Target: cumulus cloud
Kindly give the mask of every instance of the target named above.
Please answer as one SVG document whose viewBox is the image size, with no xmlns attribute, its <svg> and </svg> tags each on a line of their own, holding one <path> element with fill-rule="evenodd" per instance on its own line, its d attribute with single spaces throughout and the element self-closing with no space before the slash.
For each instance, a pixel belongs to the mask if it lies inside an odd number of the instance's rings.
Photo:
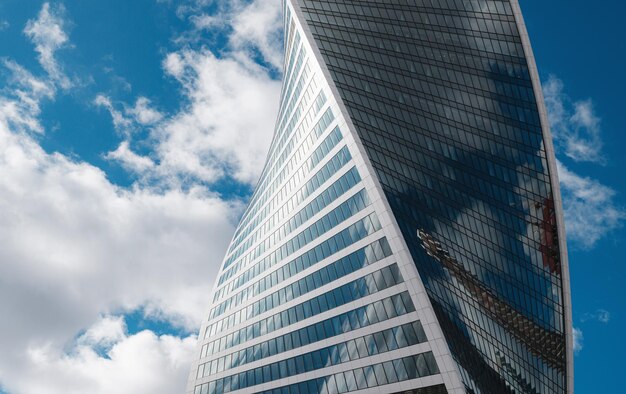
<svg viewBox="0 0 626 394">
<path fill-rule="evenodd" d="M 251 50 L 260 52 L 265 61 L 277 69 L 281 67 L 283 58 L 282 51 L 281 10 L 276 5 L 276 0 L 258 0 L 251 3 L 240 4 L 235 9 L 232 24 L 233 32 L 230 37 L 230 44 L 236 50 L 250 51 Z"/>
<path fill-rule="evenodd" d="M 180 111 L 167 116 L 151 108 L 147 99 L 139 98 L 133 108 L 122 104 L 115 106 L 109 97 L 98 95 L 93 103 L 106 109 L 110 113 L 114 126 L 125 140 L 116 150 L 108 153 L 106 157 L 118 161 L 126 168 L 139 173 L 151 182 L 166 183 L 168 187 L 176 187 L 192 182 L 213 183 L 225 177 L 232 178 L 240 183 L 253 184 L 260 174 L 271 140 L 281 82 L 272 78 L 266 69 L 251 61 L 245 62 L 230 56 L 218 58 L 208 49 L 195 50 L 184 49 L 167 55 L 163 63 L 164 71 L 179 82 L 187 102 Z M 150 147 L 152 158 L 138 155 L 129 150 L 133 136 L 138 129 L 145 129 L 147 137 L 139 142 Z"/>
<path fill-rule="evenodd" d="M 561 163 L 557 161 L 557 165 L 561 187 L 568 239 L 587 249 L 593 247 L 597 241 L 612 231 L 622 226 L 626 216 L 626 211 L 615 202 L 616 191 L 592 178 L 581 176 L 571 171 Z"/>
<path fill-rule="evenodd" d="M 557 166 L 562 193 L 568 240 L 585 249 L 590 249 L 603 237 L 621 226 L 626 218 L 626 210 L 617 203 L 615 190 L 595 179 L 576 173 L 558 160 Z M 543 85 L 543 91 L 553 136 L 558 155 L 561 154 L 575 162 L 586 162 L 598 164 L 605 164 L 606 160 L 602 152 L 603 144 L 601 132 L 601 120 L 596 113 L 591 99 L 574 101 L 565 93 L 563 81 L 551 74 Z"/>
<path fill-rule="evenodd" d="M 141 96 L 137 98 L 134 106 L 129 106 L 124 103 L 115 104 L 111 98 L 105 94 L 99 93 L 92 102 L 97 107 L 101 107 L 107 110 L 111 117 L 115 129 L 122 135 L 127 137 L 134 132 L 144 127 L 156 124 L 163 119 L 164 114 L 153 108 L 149 99 Z"/>
<path fill-rule="evenodd" d="M 575 353 L 579 353 L 583 348 L 583 339 L 584 339 L 582 330 L 578 328 L 574 327 L 573 328 L 573 349 Z"/>
<path fill-rule="evenodd" d="M 115 151 L 107 153 L 107 158 L 117 160 L 126 168 L 140 174 L 142 179 L 151 184 L 165 183 L 167 187 L 177 187 L 196 182 L 211 184 L 226 178 L 250 185 L 255 183 L 262 169 L 272 136 L 281 85 L 274 72 L 282 62 L 280 9 L 274 1 L 257 0 L 252 2 L 218 2 L 217 15 L 207 16 L 201 12 L 203 4 L 195 3 L 192 9 L 201 16 L 189 16 L 195 27 L 211 28 L 217 20 L 229 24 L 231 31 L 226 48 L 216 51 L 203 46 L 196 48 L 188 45 L 165 56 L 162 66 L 165 73 L 179 83 L 184 101 L 179 111 L 169 114 L 163 114 L 153 109 L 146 98 L 140 97 L 133 107 L 122 103 L 115 105 L 109 96 L 99 95 L 95 100 L 95 104 L 107 108 L 117 129 L 126 139 Z M 150 157 L 138 156 L 128 149 L 135 141 L 150 148 Z M 136 141 L 132 135 L 138 128 L 147 131 L 145 140 Z M 185 6 L 185 12 L 189 12 L 189 6 Z M 263 62 L 257 62 L 259 55 Z"/>
<path fill-rule="evenodd" d="M 272 68 L 279 69 L 282 62 L 282 26 L 279 6 L 272 0 L 249 1 L 219 1 L 215 4 L 220 21 L 228 21 L 231 31 L 229 35 L 227 48 L 219 54 L 205 48 L 195 49 L 186 48 L 170 53 L 163 62 L 164 71 L 179 81 L 188 100 L 188 104 L 178 113 L 153 130 L 151 137 L 156 143 L 155 151 L 159 160 L 158 172 L 161 178 L 180 178 L 181 174 L 192 175 L 204 182 L 212 182 L 227 175 L 242 183 L 253 184 L 260 174 L 271 139 L 278 104 L 277 99 L 280 89 L 280 82 L 273 74 Z M 196 1 L 193 10 L 199 13 L 206 2 Z M 214 19 L 202 18 L 202 26 L 212 25 Z M 257 64 L 259 59 L 269 67 Z"/>
<path fill-rule="evenodd" d="M 59 385 L 46 389 L 24 385 L 45 381 L 42 377 L 58 375 L 44 368 L 80 367 L 76 363 L 90 359 L 74 358 L 69 365 L 61 356 L 64 344 L 102 313 L 111 313 L 148 306 L 170 321 L 190 331 L 195 330 L 206 306 L 210 283 L 233 229 L 234 217 L 241 208 L 237 203 L 222 200 L 203 189 L 193 189 L 187 192 L 173 190 L 158 194 L 142 189 L 125 190 L 111 184 L 100 170 L 86 163 L 73 161 L 59 154 L 47 154 L 28 135 L 12 133 L 5 122 L 0 127 L 0 218 L 0 230 L 0 314 L 12 317 L 0 321 L 2 357 L 0 364 L 0 379 L 10 392 L 73 392 Z M 37 358 L 25 357 L 25 350 L 46 349 L 46 363 L 36 364 Z M 109 364 L 95 362 L 82 367 L 87 371 Z M 106 390 L 76 389 L 74 392 L 116 392 Z M 24 379 L 33 369 L 41 379 Z M 96 332 L 88 330 L 92 338 L 97 338 Z M 167 394 L 175 390 L 159 391 Z"/>
<path fill-rule="evenodd" d="M 35 49 L 39 55 L 39 61 L 41 65 L 47 72 L 53 80 L 63 88 L 68 88 L 72 85 L 69 79 L 65 74 L 55 57 L 55 52 L 67 44 L 69 39 L 64 29 L 65 22 L 63 16 L 66 10 L 61 6 L 51 6 L 50 3 L 44 3 L 36 19 L 29 20 L 24 30 L 24 32 L 31 40 L 35 45 Z"/>
<path fill-rule="evenodd" d="M 183 50 L 169 54 L 164 63 L 164 69 L 181 83 L 189 103 L 177 114 L 153 129 L 151 137 L 156 142 L 155 151 L 159 159 L 158 173 L 163 177 L 192 175 L 204 182 L 213 182 L 227 174 L 240 182 L 254 183 L 259 175 L 270 143 L 277 106 L 277 99 L 280 88 L 279 82 L 271 78 L 265 69 L 253 63 L 244 63 L 232 57 L 218 58 L 208 50 Z"/>
<path fill-rule="evenodd" d="M 86 346 L 94 348 L 98 347 L 102 347 L 106 349 L 110 349 L 115 344 L 125 338 L 126 334 L 126 325 L 123 317 L 119 316 L 105 316 L 100 319 L 76 340 L 79 346 Z"/>
<path fill-rule="evenodd" d="M 57 393 L 80 394 L 87 392 L 96 394 L 167 393 L 182 392 L 188 373 L 189 361 L 192 357 L 196 341 L 194 337 L 179 338 L 168 335 L 158 336 L 147 330 L 131 335 L 127 333 L 123 318 L 105 317 L 95 322 L 85 335 L 92 336 L 84 341 L 82 336 L 72 349 L 65 353 L 46 345 L 33 345 L 29 347 L 25 358 L 31 368 L 20 371 L 21 377 L 10 389 L 19 393 L 53 394 Z M 104 342 L 108 345 L 104 354 L 99 347 Z"/>
<path fill-rule="evenodd" d="M 144 174 L 150 169 L 154 167 L 154 162 L 148 157 L 139 155 L 131 150 L 129 140 L 123 140 L 116 150 L 109 152 L 105 155 L 105 159 L 114 160 L 121 164 L 128 171 L 140 174 Z"/>
<path fill-rule="evenodd" d="M 205 311 L 213 278 L 243 206 L 239 200 L 224 200 L 203 181 L 228 177 L 251 184 L 258 176 L 271 135 L 280 85 L 265 68 L 228 53 L 218 56 L 206 48 L 177 50 L 166 56 L 164 71 L 179 81 L 185 101 L 178 112 L 164 115 L 142 96 L 129 106 L 101 93 L 93 102 L 109 112 L 122 140 L 118 148 L 105 156 L 121 162 L 128 170 L 163 178 L 192 179 L 181 189 L 180 182 L 166 181 L 166 188 L 137 183 L 126 189 L 111 183 L 102 170 L 79 159 L 44 151 L 35 136 L 45 131 L 40 122 L 42 103 L 55 98 L 56 89 L 72 87 L 54 55 L 59 48 L 70 45 L 62 8 L 45 3 L 37 18 L 26 24 L 25 33 L 34 43 L 46 75 L 37 76 L 9 59 L 2 63 L 9 76 L 0 97 L 0 244 L 0 315 L 12 317 L 0 320 L 0 381 L 4 390 L 13 393 L 120 393 L 137 392 L 166 393 L 178 392 L 184 387 L 195 339 L 156 335 L 150 331 L 129 334 L 122 314 L 140 309 L 190 333 L 194 331 Z M 132 150 L 138 127 L 147 128 L 154 150 L 148 158 Z"/>
<path fill-rule="evenodd" d="M 587 162 L 604 163 L 605 159 L 602 153 L 601 122 L 595 111 L 592 100 L 573 101 L 564 91 L 564 83 L 555 76 L 551 75 L 543 85 L 543 92 L 552 132 L 557 148 L 568 157 L 579 162 Z"/>
</svg>

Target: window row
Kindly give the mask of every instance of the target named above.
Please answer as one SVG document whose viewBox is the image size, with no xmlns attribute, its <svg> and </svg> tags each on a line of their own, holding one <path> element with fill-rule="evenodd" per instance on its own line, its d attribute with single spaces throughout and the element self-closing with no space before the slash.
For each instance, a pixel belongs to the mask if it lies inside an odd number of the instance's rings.
<svg viewBox="0 0 626 394">
<path fill-rule="evenodd" d="M 508 227 L 515 230 L 515 236 L 526 231 L 530 223 L 543 220 L 543 205 L 550 186 L 548 182 L 512 171 L 508 174 L 513 177 L 508 184 L 490 175 L 488 171 L 482 173 L 480 168 L 469 169 L 470 162 L 469 158 L 475 154 L 463 155 L 463 166 L 452 165 L 451 160 L 444 159 L 443 154 L 409 146 L 405 148 L 401 142 L 396 142 L 389 138 L 383 143 L 385 147 L 372 145 L 369 141 L 382 142 L 383 136 L 379 135 L 369 135 L 366 144 L 370 158 L 376 163 L 412 179 L 436 193 L 443 194 L 452 203 L 463 205 L 470 199 L 489 201 L 491 206 L 499 213 L 513 214 L 514 221 L 508 220 Z M 485 217 L 496 216 L 495 211 L 489 215 L 482 214 L 480 206 L 472 211 L 489 222 Z M 501 229 L 505 224 L 495 221 L 490 224 L 495 228 Z M 529 245 L 533 247 L 538 246 L 541 241 L 528 239 Z M 532 216 L 537 219 L 519 220 L 521 215 Z M 429 145 L 433 147 L 432 141 Z"/>
<path fill-rule="evenodd" d="M 286 103 L 288 105 L 284 108 L 280 108 L 285 111 L 282 113 L 279 112 L 279 117 L 276 119 L 280 119 L 277 123 L 276 127 L 277 136 L 281 136 L 281 133 L 288 133 L 292 131 L 288 129 L 283 129 L 279 132 L 279 127 L 281 127 L 288 116 L 290 115 L 298 101 L 301 92 L 308 80 L 311 75 L 311 69 L 307 61 L 301 75 L 298 79 L 299 81 L 295 88 L 293 97 Z M 271 149 L 270 154 L 275 153 Z"/>
<path fill-rule="evenodd" d="M 314 75 L 308 87 L 303 93 L 299 104 L 290 116 L 283 119 L 283 123 L 289 119 L 289 123 L 277 125 L 275 132 L 277 137 L 276 144 L 273 144 L 267 157 L 276 157 L 276 153 L 282 151 L 285 144 L 296 130 L 296 125 L 305 120 L 311 121 L 326 102 L 327 98 L 323 90 L 321 89 L 313 101 L 314 92 L 318 90 L 318 83 Z"/>
<path fill-rule="evenodd" d="M 291 155 L 293 148 L 300 148 L 295 153 L 303 152 L 300 139 L 306 136 L 311 137 L 309 127 L 312 121 L 316 118 L 326 101 L 323 91 L 320 91 L 315 102 L 308 110 L 302 121 L 298 127 L 284 134 L 279 141 L 275 138 L 270 147 L 271 153 L 268 154 L 265 167 L 256 188 L 257 192 L 253 195 L 252 199 L 242 219 L 242 224 L 250 220 L 255 214 L 258 209 L 281 184 L 273 181 L 274 176 L 281 171 L 284 161 Z M 291 168 L 287 167 L 282 170 L 281 174 L 291 170 Z M 317 86 L 316 78 L 312 78 L 311 83 Z M 235 234 L 238 235 L 239 227 Z M 283 144 L 288 141 L 287 145 Z M 289 163 L 293 162 L 293 158 Z M 259 204 L 259 200 L 263 201 Z"/>
<path fill-rule="evenodd" d="M 228 369 L 234 368 L 288 351 L 356 330 L 416 311 L 408 293 L 405 291 L 344 313 L 300 329 L 257 344 L 218 358 L 200 365 L 198 374 L 204 376 L 212 375 Z M 215 349 L 211 346 L 213 342 L 203 345 L 200 355 L 201 359 L 213 354 Z"/>
<path fill-rule="evenodd" d="M 307 196 L 323 184 L 351 160 L 351 155 L 345 145 L 339 152 L 320 169 L 302 189 Z M 291 254 L 296 241 L 292 240 L 288 241 L 275 251 L 258 262 L 251 268 L 235 280 L 233 285 L 233 289 L 238 287 L 247 281 L 243 279 L 250 270 L 257 270 L 259 266 L 267 264 L 268 261 L 273 261 L 270 266 Z M 241 269 L 246 267 L 270 247 L 263 243 L 248 253 L 222 273 L 218 286 L 232 277 Z M 295 237 L 308 237 L 314 233 L 310 228 L 315 228 L 318 224 L 314 224 Z M 274 232 L 270 240 L 268 236 L 267 242 L 275 243 L 276 232 Z M 289 203 L 289 206 L 293 209 Z"/>
<path fill-rule="evenodd" d="M 352 225 L 301 255 L 283 266 L 290 270 L 292 275 L 305 269 L 319 262 L 337 252 L 353 244 L 367 236 L 381 229 L 376 213 L 373 213 L 368 216 L 356 222 Z M 267 291 L 267 286 L 272 284 L 264 280 L 258 282 L 260 287 L 259 292 Z M 270 269 L 268 267 L 261 272 L 265 272 Z M 231 285 L 232 281 L 226 288 Z"/>
<path fill-rule="evenodd" d="M 279 101 L 279 111 L 277 119 L 281 119 L 285 113 L 291 111 L 285 111 L 288 102 L 294 102 L 296 97 L 298 97 L 302 87 L 306 79 L 308 65 L 308 61 L 305 67 L 305 71 L 303 71 L 302 76 L 298 77 L 305 58 L 307 54 L 303 45 L 299 52 L 298 57 L 295 63 L 290 63 L 287 68 L 283 82 L 281 94 Z M 298 93 L 295 93 L 293 99 L 291 98 L 291 94 L 294 89 Z M 298 86 L 298 88 L 294 87 Z"/>
<path fill-rule="evenodd" d="M 321 378 L 309 380 L 256 393 L 257 394 L 341 394 L 354 391 L 361 390 L 438 374 L 439 370 L 432 352 L 428 352 L 416 355 L 341 372 Z M 213 394 L 218 392 L 209 391 L 209 384 L 197 386 L 193 394 Z"/>
<path fill-rule="evenodd" d="M 308 133 L 302 142 L 300 138 L 304 135 L 304 127 L 298 130 L 283 153 L 291 153 L 292 148 L 298 144 L 296 150 L 277 176 L 269 185 L 267 180 L 271 180 L 274 174 L 268 175 L 268 179 L 262 181 L 259 185 L 241 221 L 235 234 L 228 253 L 232 252 L 265 218 L 282 200 L 293 188 L 293 183 L 299 183 L 321 160 L 328 152 L 321 158 L 320 154 L 326 149 L 333 149 L 325 144 L 316 148 L 314 152 L 316 159 L 310 158 L 299 167 L 297 172 L 292 175 L 290 179 L 265 207 L 260 209 L 280 186 L 285 178 L 290 175 L 292 170 L 306 157 L 319 138 L 333 121 L 334 117 L 331 109 L 327 108 L 314 127 Z M 272 169 L 272 173 L 281 167 L 277 166 Z M 289 183 L 289 189 L 285 189 Z"/>
<path fill-rule="evenodd" d="M 300 44 L 301 39 L 299 33 L 295 27 L 295 23 L 293 18 L 290 12 L 286 8 L 283 1 L 283 9 L 285 17 L 284 20 L 284 44 L 285 54 L 290 54 L 284 57 L 289 59 L 287 63 L 286 69 L 290 69 L 293 63 L 293 59 Z"/>
<path fill-rule="evenodd" d="M 431 111 L 427 110 L 435 104 L 426 99 L 419 114 L 396 110 L 399 105 L 390 103 L 393 111 L 378 112 L 377 117 L 386 120 L 375 126 L 380 129 L 393 135 L 397 133 L 393 130 L 399 127 L 412 131 L 419 126 L 419 136 L 429 136 L 433 139 L 449 138 L 475 149 L 486 150 L 495 155 L 500 155 L 510 158 L 515 158 L 519 155 L 517 151 L 523 151 L 527 154 L 536 152 L 540 147 L 543 136 L 539 127 L 522 124 L 518 125 L 511 119 L 504 119 L 500 120 L 472 112 L 464 112 L 462 121 L 449 118 L 443 108 L 435 108 Z M 344 99 L 348 101 L 346 104 L 354 103 L 354 108 L 363 107 L 363 112 L 368 110 L 367 102 L 362 101 L 367 97 L 361 92 L 351 93 L 355 88 L 348 85 L 340 86 Z M 515 149 L 503 155 L 501 149 L 508 146 Z M 403 132 L 406 136 L 410 139 L 410 133 Z M 366 121 L 370 116 L 362 118 Z"/>
<path fill-rule="evenodd" d="M 536 103 L 531 84 L 507 78 L 497 78 L 492 71 L 483 70 L 479 71 L 472 71 L 458 67 L 435 65 L 423 60 L 411 62 L 398 62 L 409 66 L 409 70 L 390 66 L 386 64 L 364 64 L 363 60 L 350 58 L 340 54 L 335 54 L 329 58 L 330 67 L 357 73 L 357 63 L 362 71 L 361 76 L 375 83 L 379 80 L 401 87 L 405 95 L 418 91 L 424 92 L 436 97 L 449 99 L 453 98 L 459 104 L 480 109 L 492 108 L 491 112 L 498 112 L 496 106 L 501 102 L 534 107 Z M 403 102 L 410 101 L 403 98 Z"/>
<path fill-rule="evenodd" d="M 340 224 L 365 208 L 371 203 L 365 189 L 361 189 L 338 206 L 291 239 L 279 247 L 274 249 L 274 251 L 257 264 L 262 264 L 263 261 L 270 260 L 281 261 L 309 244 L 327 232 L 335 228 Z M 220 313 L 226 311 L 223 307 Z M 274 245 L 269 244 L 268 249 Z"/>
<path fill-rule="evenodd" d="M 360 177 L 355 167 L 353 167 L 321 194 L 305 207 L 295 216 L 288 222 L 293 224 L 294 222 L 305 221 L 326 207 L 326 206 L 360 182 Z M 259 293 L 260 281 L 256 281 L 254 285 L 250 285 L 213 308 L 209 314 L 209 320 L 217 316 L 230 308 L 238 305 L 242 302 Z M 263 286 L 267 289 L 271 288 L 275 283 L 272 283 L 270 278 L 266 276 L 263 280 L 269 281 Z M 227 285 L 220 290 L 229 288 Z"/>
<path fill-rule="evenodd" d="M 365 2 L 348 3 L 344 2 L 312 0 L 305 0 L 306 6 L 314 9 L 347 15 L 363 14 L 367 9 L 367 14 L 377 18 L 385 18 L 393 20 L 403 20 L 406 12 L 430 10 L 439 12 L 462 11 L 470 12 L 479 14 L 512 15 L 512 10 L 508 1 L 496 0 L 413 0 L 410 3 L 405 1 Z"/>
<path fill-rule="evenodd" d="M 218 352 L 243 343 L 296 323 L 373 294 L 403 282 L 403 279 L 396 264 L 383 268 L 392 274 L 383 275 L 382 270 L 367 275 L 287 309 L 254 323 L 244 327 L 214 341 L 219 343 L 210 345 Z M 206 330 L 204 340 L 208 337 Z"/>
<path fill-rule="evenodd" d="M 255 243 L 270 231 L 286 216 L 293 213 L 294 208 L 310 195 L 309 188 L 310 181 L 304 185 L 286 202 L 271 215 L 263 224 L 250 229 L 254 232 L 240 245 L 236 242 L 231 243 L 232 248 L 238 247 L 236 251 L 230 254 L 225 261 L 223 269 L 225 269 Z M 317 149 L 312 153 L 307 162 L 303 164 L 293 177 L 299 181 L 309 174 L 327 154 L 336 147 L 343 138 L 337 126 L 331 133 L 325 138 Z M 283 237 L 296 228 L 306 220 L 296 224 L 292 220 L 279 229 L 279 237 Z M 274 209 L 275 205 L 271 203 L 264 208 L 270 211 Z M 259 219 L 265 218 L 266 215 L 258 215 Z M 324 176 L 324 166 L 320 171 Z"/>
<path fill-rule="evenodd" d="M 292 81 L 292 74 L 297 61 L 294 60 L 298 54 L 298 59 L 306 54 L 304 51 L 304 46 L 300 46 L 301 41 L 299 32 L 295 31 L 295 25 L 291 17 L 289 16 L 285 25 L 285 59 L 287 59 L 284 72 L 285 77 L 284 81 Z M 283 103 L 286 98 L 285 91 L 285 83 L 283 82 L 280 99 L 281 107 L 283 106 Z"/>
<path fill-rule="evenodd" d="M 456 71 L 440 67 L 425 65 L 415 62 L 411 65 L 416 69 L 411 75 L 405 76 L 401 70 L 395 69 L 387 71 L 385 66 L 381 65 L 369 66 L 361 66 L 367 72 L 363 74 L 354 73 L 354 64 L 363 60 L 351 59 L 349 62 L 342 61 L 338 63 L 347 63 L 346 67 L 332 67 L 335 77 L 352 86 L 364 86 L 375 95 L 385 97 L 401 104 L 416 107 L 420 105 L 421 97 L 425 96 L 429 100 L 446 102 L 455 108 L 476 113 L 488 112 L 503 117 L 538 125 L 530 111 L 536 111 L 536 102 L 531 87 L 521 87 L 516 84 L 508 84 L 494 79 L 492 75 L 477 75 L 466 71 Z"/>
<path fill-rule="evenodd" d="M 454 315 L 460 325 L 459 329 L 470 334 L 471 338 L 464 339 L 470 345 L 478 349 L 477 355 L 484 359 L 484 365 L 506 365 L 515 370 L 514 375 L 511 374 L 512 370 L 503 370 L 505 376 L 511 377 L 514 384 L 523 381 L 533 385 L 536 392 L 547 393 L 561 392 L 557 388 L 563 384 L 565 360 L 563 349 L 565 345 L 565 337 L 558 341 L 546 343 L 542 353 L 554 353 L 558 346 L 562 356 L 562 368 L 556 367 L 554 362 L 550 362 L 530 350 L 526 343 L 515 337 L 498 323 L 482 314 L 481 307 L 475 311 L 483 317 L 476 320 L 461 315 L 456 306 L 466 301 L 463 295 L 452 296 L 454 305 L 445 304 L 445 313 Z M 439 294 L 435 293 L 433 298 L 438 304 Z"/>
<path fill-rule="evenodd" d="M 532 88 L 532 84 L 525 62 L 514 61 L 514 59 L 498 59 L 461 52 L 446 46 L 437 46 L 424 45 L 415 46 L 411 52 L 396 54 L 391 54 L 388 58 L 389 62 L 377 63 L 376 68 L 388 70 L 392 69 L 407 76 L 411 76 L 418 71 L 419 65 L 435 67 L 443 67 L 447 70 L 453 70 L 483 76 L 490 76 L 493 80 L 526 88 Z M 364 58 L 351 58 L 347 52 L 334 52 L 333 56 L 337 61 L 329 59 L 329 65 L 340 66 L 339 59 L 354 60 Z M 357 73 L 364 73 L 364 66 L 371 65 L 361 60 L 353 63 L 349 68 L 345 63 L 343 69 L 349 69 Z"/>
<path fill-rule="evenodd" d="M 413 322 L 370 334 L 286 359 L 222 378 L 209 382 L 209 392 L 213 386 L 216 392 L 220 393 L 243 389 L 257 385 L 349 362 L 425 342 L 426 337 L 419 321 Z M 198 379 L 203 376 L 197 374 Z"/>
<path fill-rule="evenodd" d="M 291 170 L 289 166 L 282 167 L 284 162 L 291 154 L 293 149 L 300 146 L 298 143 L 301 138 L 310 134 L 308 127 L 310 122 L 315 118 L 324 104 L 326 99 L 323 91 L 320 91 L 313 105 L 308 110 L 300 126 L 296 129 L 289 130 L 289 132 L 282 136 L 279 141 L 275 136 L 267 156 L 265 167 L 256 188 L 255 193 L 242 219 L 241 224 L 243 224 L 250 220 L 257 213 L 252 209 L 258 209 L 273 193 L 281 184 L 273 179 L 276 174 L 282 175 L 286 177 Z M 292 157 L 288 164 L 295 166 L 295 162 L 296 158 Z M 302 149 L 297 149 L 296 154 L 300 153 L 301 155 L 305 153 Z M 315 78 L 313 78 L 310 83 L 315 86 Z M 310 87 L 305 93 L 309 94 Z M 283 146 L 284 142 L 288 145 Z"/>
<path fill-rule="evenodd" d="M 445 28 L 438 29 L 418 23 L 412 24 L 401 29 L 403 35 L 397 36 L 375 33 L 385 28 L 385 24 L 360 20 L 360 24 L 368 26 L 360 31 L 369 34 L 354 34 L 354 30 L 335 24 L 311 22 L 310 25 L 315 37 L 321 35 L 334 38 L 347 39 L 354 45 L 342 49 L 347 51 L 357 46 L 370 46 L 379 50 L 375 53 L 383 54 L 387 50 L 402 54 L 415 52 L 413 48 L 417 45 L 442 45 L 461 52 L 468 52 L 485 56 L 491 56 L 519 58 L 525 57 L 520 41 L 512 37 L 485 34 L 477 32 L 468 34 L 452 32 Z M 339 52 L 343 51 L 338 46 L 330 45 Z M 406 39 L 407 35 L 411 39 Z"/>
<path fill-rule="evenodd" d="M 240 323 L 253 318 L 263 313 L 293 300 L 314 290 L 359 270 L 392 254 L 385 237 L 383 239 L 365 247 L 300 279 L 230 315 L 210 325 L 207 329 L 211 332 L 220 332 Z M 273 276 L 278 283 L 285 279 L 280 270 L 276 270 L 277 274 Z M 386 245 L 385 250 L 381 245 L 381 241 Z M 225 310 L 233 310 L 229 308 Z"/>
</svg>

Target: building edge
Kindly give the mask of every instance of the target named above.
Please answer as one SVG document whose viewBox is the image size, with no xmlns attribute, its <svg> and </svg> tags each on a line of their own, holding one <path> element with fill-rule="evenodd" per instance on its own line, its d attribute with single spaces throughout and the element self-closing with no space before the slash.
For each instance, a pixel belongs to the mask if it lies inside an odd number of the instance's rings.
<svg viewBox="0 0 626 394">
<path fill-rule="evenodd" d="M 566 392 L 570 394 L 574 393 L 573 331 L 572 306 L 568 255 L 563 207 L 554 146 L 552 138 L 548 116 L 537 66 L 527 30 L 518 0 L 510 0 L 511 5 L 522 44 L 534 91 L 541 124 L 543 138 L 546 154 L 556 216 L 560 256 L 564 314 L 564 319 L 566 346 Z"/>
<path fill-rule="evenodd" d="M 322 75 L 334 98 L 342 121 L 339 125 L 343 124 L 344 138 L 348 141 L 347 145 L 357 165 L 357 169 L 365 167 L 365 171 L 359 171 L 365 184 L 368 177 L 372 187 L 367 188 L 368 193 L 375 194 L 370 196 L 374 204 L 394 254 L 398 257 L 398 264 L 406 280 L 410 295 L 417 309 L 428 309 L 427 321 L 420 319 L 425 326 L 429 325 L 431 329 L 436 331 L 433 337 L 429 337 L 428 343 L 433 344 L 432 350 L 439 365 L 440 371 L 449 394 L 465 394 L 466 392 L 457 364 L 454 360 L 440 324 L 404 237 L 378 178 L 376 171 L 371 163 L 360 137 L 323 58 L 300 7 L 300 0 L 285 0 L 287 8 L 291 8 L 297 26 L 305 38 L 304 41 L 311 51 L 311 55 L 319 67 Z"/>
</svg>

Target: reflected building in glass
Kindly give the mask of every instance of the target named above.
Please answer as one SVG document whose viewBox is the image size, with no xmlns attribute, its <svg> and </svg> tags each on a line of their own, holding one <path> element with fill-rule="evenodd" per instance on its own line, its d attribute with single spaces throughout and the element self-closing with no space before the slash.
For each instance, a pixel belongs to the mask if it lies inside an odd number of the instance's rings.
<svg viewBox="0 0 626 394">
<path fill-rule="evenodd" d="M 287 0 L 283 1 L 285 45 L 284 79 L 273 141 L 257 188 L 231 242 L 212 293 L 208 316 L 201 328 L 197 352 L 187 390 L 188 394 L 209 394 L 230 392 L 280 394 L 307 393 L 573 393 L 571 308 L 565 235 L 553 147 L 535 63 L 517 0 Z"/>
</svg>

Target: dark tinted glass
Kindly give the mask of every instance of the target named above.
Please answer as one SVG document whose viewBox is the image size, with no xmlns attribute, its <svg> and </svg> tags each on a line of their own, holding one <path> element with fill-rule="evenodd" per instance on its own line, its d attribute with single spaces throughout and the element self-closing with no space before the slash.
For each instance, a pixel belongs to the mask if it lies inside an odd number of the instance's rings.
<svg viewBox="0 0 626 394">
<path fill-rule="evenodd" d="M 488 393 L 499 392 L 556 393 L 565 391 L 565 346 L 561 268 L 552 191 L 535 95 L 515 20 L 509 1 L 467 0 L 415 0 L 325 1 L 301 0 L 302 10 L 331 75 L 378 176 L 431 299 L 468 391 Z"/>
</svg>

